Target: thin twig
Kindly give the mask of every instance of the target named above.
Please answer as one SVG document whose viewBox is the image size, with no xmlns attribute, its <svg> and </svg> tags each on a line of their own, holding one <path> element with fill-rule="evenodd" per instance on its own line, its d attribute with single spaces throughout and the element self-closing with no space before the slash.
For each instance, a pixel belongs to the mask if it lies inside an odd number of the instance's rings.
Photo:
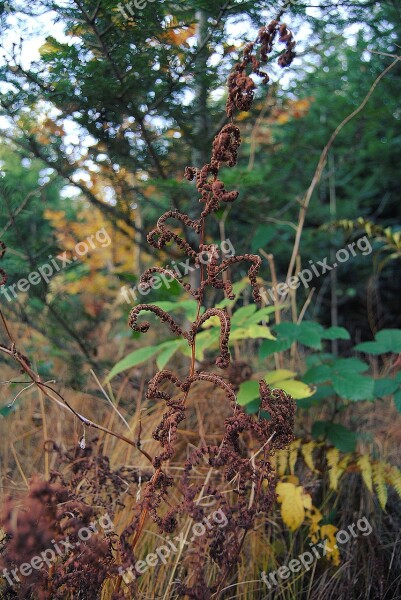
<svg viewBox="0 0 401 600">
<path fill-rule="evenodd" d="M 387 74 L 401 59 L 398 55 L 393 62 L 379 75 L 373 83 L 361 104 L 338 125 L 323 150 L 310 185 L 301 203 L 296 235 L 292 254 L 287 274 L 287 280 L 291 277 L 294 268 L 295 262 L 299 249 L 301 237 L 309 204 L 314 191 L 321 178 L 325 165 L 328 153 L 337 136 L 348 123 L 364 109 L 374 91 L 380 82 Z"/>
</svg>

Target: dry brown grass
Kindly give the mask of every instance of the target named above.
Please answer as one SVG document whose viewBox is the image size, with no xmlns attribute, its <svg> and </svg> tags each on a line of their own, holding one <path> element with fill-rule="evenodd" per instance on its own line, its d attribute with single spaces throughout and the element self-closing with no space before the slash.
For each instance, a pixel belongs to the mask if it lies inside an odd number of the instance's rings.
<svg viewBox="0 0 401 600">
<path fill-rule="evenodd" d="M 305 530 L 301 529 L 291 535 L 283 526 L 277 506 L 269 521 L 259 522 L 246 539 L 241 560 L 235 573 L 231 574 L 221 598 L 264 599 L 288 600 L 298 598 L 312 600 L 401 598 L 401 559 L 399 534 L 401 523 L 400 501 L 390 494 L 386 515 L 381 511 L 376 500 L 362 484 L 360 475 L 346 475 L 333 503 L 333 492 L 326 490 L 321 499 L 322 505 L 331 501 L 335 509 L 338 528 L 344 527 L 367 515 L 374 530 L 369 537 L 359 538 L 345 548 L 341 566 L 337 570 L 324 559 L 317 561 L 311 570 L 295 575 L 277 589 L 269 591 L 260 578 L 261 571 L 275 570 L 308 548 Z M 28 479 L 35 473 L 47 474 L 58 467 L 56 454 L 44 452 L 44 440 L 51 439 L 64 448 L 76 447 L 83 434 L 82 425 L 70 413 L 41 397 L 38 390 L 33 389 L 26 392 L 15 413 L 0 421 L 1 447 L 1 494 L 20 497 L 26 492 Z M 99 393 L 80 393 L 70 390 L 63 390 L 72 405 L 85 415 L 105 426 L 136 439 L 141 421 L 141 445 L 151 456 L 157 452 L 157 444 L 152 437 L 152 430 L 160 420 L 165 406 L 161 403 L 149 403 L 144 396 L 145 383 L 151 369 L 145 369 L 133 384 L 132 379 L 123 378 L 115 391 L 113 400 L 128 423 L 129 430 L 119 415 Z M 196 447 L 203 441 L 217 444 L 222 434 L 224 419 L 229 409 L 223 396 L 211 386 L 194 386 L 189 397 L 188 417 L 180 431 L 176 456 L 169 466 L 169 474 L 179 475 L 189 448 Z M 354 404 L 347 411 L 345 420 L 369 432 L 371 437 L 360 444 L 364 452 L 376 453 L 381 458 L 395 462 L 399 459 L 400 419 L 390 401 L 368 405 Z M 191 554 L 186 549 L 166 564 L 148 570 L 139 581 L 139 597 L 148 599 L 175 598 L 174 581 L 185 569 Z M 148 470 L 150 466 L 146 458 L 132 447 L 102 433 L 86 430 L 87 443 L 94 439 L 96 451 L 109 457 L 111 466 L 117 468 L 122 465 Z M 114 521 L 118 534 L 130 523 L 136 500 L 141 494 L 140 486 L 130 483 L 118 499 L 125 506 L 114 505 Z M 137 557 L 143 557 L 164 543 L 155 527 L 148 524 L 137 548 Z M 305 433 L 315 419 L 327 417 L 327 408 L 313 408 L 298 417 L 298 433 Z M 193 476 L 204 479 L 210 469 L 207 465 L 194 471 Z M 113 587 L 113 580 L 104 587 L 102 599 L 109 600 Z M 190 532 L 191 520 L 185 517 L 180 524 L 180 531 Z M 225 481 L 226 494 L 232 494 L 235 484 Z M 4 369 L 3 379 L 12 377 L 12 369 Z M 216 567 L 211 564 L 209 570 L 211 580 Z"/>
</svg>

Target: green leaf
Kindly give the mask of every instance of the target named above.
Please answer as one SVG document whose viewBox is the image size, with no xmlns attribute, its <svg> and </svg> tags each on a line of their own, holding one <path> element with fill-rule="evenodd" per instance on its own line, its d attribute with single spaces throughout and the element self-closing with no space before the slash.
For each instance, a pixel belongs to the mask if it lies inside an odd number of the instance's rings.
<svg viewBox="0 0 401 600">
<path fill-rule="evenodd" d="M 243 328 L 234 329 L 230 337 L 230 341 L 244 339 L 259 339 L 261 338 L 273 340 L 275 339 L 270 330 L 267 326 L 253 324 L 246 328 L 242 327 Z"/>
<path fill-rule="evenodd" d="M 285 339 L 277 339 L 275 340 L 264 340 L 261 345 L 259 351 L 259 357 L 261 360 L 277 352 L 281 352 L 286 350 L 290 348 L 292 344 L 291 340 Z"/>
<path fill-rule="evenodd" d="M 375 337 L 377 342 L 384 345 L 387 349 L 388 352 L 399 353 L 401 352 L 401 329 L 385 329 L 378 332 Z"/>
<path fill-rule="evenodd" d="M 330 423 L 327 429 L 327 436 L 330 442 L 337 448 L 342 452 L 354 452 L 356 447 L 357 435 L 355 432 L 353 432 L 340 424 Z"/>
<path fill-rule="evenodd" d="M 288 322 L 284 322 L 277 325 L 275 329 L 277 333 L 277 338 L 282 339 L 287 338 L 285 339 L 291 340 L 291 343 L 295 342 L 298 338 L 300 334 L 300 330 L 298 325 L 293 323 Z"/>
<path fill-rule="evenodd" d="M 335 390 L 338 395 L 348 400 L 355 401 L 361 401 L 374 400 L 375 395 L 374 392 L 374 379 L 360 375 L 354 372 L 353 374 L 341 373 L 334 374 L 332 377 L 332 383 Z"/>
<path fill-rule="evenodd" d="M 305 374 L 301 378 L 307 383 L 320 383 L 325 382 L 331 380 L 332 370 L 329 365 L 325 364 L 314 366 L 307 370 Z"/>
<path fill-rule="evenodd" d="M 316 349 L 321 349 L 322 345 L 321 340 L 324 334 L 324 328 L 319 324 L 314 322 L 304 321 L 297 326 L 299 330 L 298 337 L 298 341 L 304 345 L 311 348 Z"/>
<path fill-rule="evenodd" d="M 333 340 L 340 339 L 344 340 L 348 340 L 350 339 L 350 335 L 348 331 L 344 328 L 342 327 L 332 326 L 324 331 L 323 338 L 324 339 Z"/>
<path fill-rule="evenodd" d="M 394 403 L 396 408 L 399 413 L 401 413 L 401 390 L 398 390 L 394 395 Z"/>
<path fill-rule="evenodd" d="M 273 350 L 273 352 L 282 351 L 289 348 L 293 342 L 298 342 L 308 347 L 318 350 L 322 349 L 322 339 L 350 339 L 349 333 L 343 327 L 332 327 L 326 330 L 318 323 L 310 321 L 304 321 L 299 324 L 285 322 L 276 326 L 277 339 L 279 343 L 285 340 L 281 347 Z M 266 352 L 271 353 L 272 348 L 265 346 L 262 352 Z"/>
<path fill-rule="evenodd" d="M 213 327 L 197 334 L 196 339 L 196 356 L 197 360 L 204 360 L 204 354 L 206 350 L 213 350 L 217 348 L 220 336 L 220 329 L 217 327 Z M 184 354 L 190 356 L 191 350 L 188 344 L 186 343 L 182 350 Z"/>
<path fill-rule="evenodd" d="M 310 355 L 306 357 L 306 364 L 308 368 L 322 364 L 324 361 L 328 361 L 332 362 L 333 358 L 334 358 L 332 354 L 330 353 L 319 353 L 315 354 L 310 354 Z"/>
<path fill-rule="evenodd" d="M 239 405 L 244 406 L 248 404 L 256 399 L 259 399 L 259 383 L 255 379 L 250 381 L 246 381 L 241 384 L 237 396 L 237 401 Z"/>
<path fill-rule="evenodd" d="M 163 370 L 166 365 L 182 344 L 182 340 L 173 340 L 167 344 L 164 344 L 164 348 L 157 357 L 156 362 L 157 366 L 159 370 Z"/>
<path fill-rule="evenodd" d="M 260 398 L 258 397 L 245 405 L 245 412 L 248 414 L 255 414 L 259 411 L 260 405 Z"/>
<path fill-rule="evenodd" d="M 290 348 L 292 344 L 297 340 L 299 333 L 298 326 L 292 323 L 285 322 L 276 326 L 275 329 L 277 335 L 277 339 L 275 341 L 271 340 L 263 342 L 259 350 L 259 356 L 261 360 L 274 353 L 284 351 Z"/>
<path fill-rule="evenodd" d="M 387 353 L 401 353 L 401 330 L 397 329 L 385 329 L 378 332 L 375 337 L 375 341 L 361 343 L 354 347 L 356 350 L 370 354 L 377 355 Z"/>
<path fill-rule="evenodd" d="M 317 439 L 321 436 L 325 436 L 329 422 L 325 421 L 315 421 L 312 426 L 311 432 L 313 439 Z"/>
<path fill-rule="evenodd" d="M 355 350 L 369 354 L 377 355 L 384 354 L 388 351 L 384 345 L 374 341 L 368 341 L 370 342 L 365 342 L 358 344 L 355 346 Z"/>
<path fill-rule="evenodd" d="M 386 378 L 383 378 L 374 380 L 374 391 L 375 397 L 381 398 L 388 395 L 392 394 L 399 386 L 398 382 L 394 379 Z"/>
<path fill-rule="evenodd" d="M 354 452 L 356 447 L 357 435 L 356 433 L 351 431 L 340 424 L 328 422 L 329 421 L 316 421 L 312 427 L 312 436 L 315 440 L 322 436 L 327 438 L 331 444 L 332 444 L 342 452 Z"/>
<path fill-rule="evenodd" d="M 250 304 L 245 306 L 244 306 L 235 311 L 231 319 L 232 325 L 240 325 L 247 322 L 248 318 L 256 312 L 257 306 L 254 304 Z"/>
<path fill-rule="evenodd" d="M 185 311 L 186 314 L 196 314 L 197 306 L 197 302 L 194 300 L 178 300 L 174 302 L 170 301 L 158 301 L 151 303 L 154 305 L 169 313 L 174 311 L 181 310 Z"/>
<path fill-rule="evenodd" d="M 324 329 L 320 324 L 312 322 L 306 321 L 299 324 L 285 322 L 276 326 L 275 329 L 277 336 L 277 346 L 275 347 L 265 344 L 261 352 L 261 358 L 263 358 L 274 352 L 280 352 L 291 347 L 292 343 L 298 341 L 304 345 L 316 349 L 321 349 L 322 345 L 321 340 L 324 333 Z"/>
<path fill-rule="evenodd" d="M 310 331 L 306 333 L 301 333 L 298 339 L 298 341 L 304 345 L 313 349 L 318 350 L 322 349 L 322 340 L 321 342 L 322 336 L 318 332 Z"/>
<path fill-rule="evenodd" d="M 315 392 L 312 397 L 297 400 L 297 407 L 301 409 L 308 409 L 319 404 L 322 401 L 324 401 L 331 396 L 335 395 L 334 389 L 329 385 L 321 385 L 323 386 L 318 386 Z"/>
<path fill-rule="evenodd" d="M 335 396 L 335 392 L 334 388 L 330 385 L 319 385 L 316 392 L 313 397 L 313 399 L 319 402 L 328 398 L 332 396 Z"/>
<path fill-rule="evenodd" d="M 248 326 L 250 324 L 256 324 L 261 322 L 262 321 L 268 321 L 268 319 L 269 315 L 275 312 L 275 307 L 271 306 L 272 307 L 268 306 L 261 309 L 248 318 L 247 322 Z"/>
<path fill-rule="evenodd" d="M 338 373 L 352 375 L 356 373 L 361 373 L 365 372 L 369 369 L 369 365 L 367 363 L 356 358 L 342 358 L 336 359 L 333 363 L 333 370 Z"/>
<path fill-rule="evenodd" d="M 307 410 L 319 404 L 319 402 L 315 397 L 314 395 L 310 397 L 297 400 L 297 408 Z"/>
<path fill-rule="evenodd" d="M 276 234 L 276 228 L 274 225 L 260 224 L 256 229 L 252 238 L 251 247 L 252 251 L 257 251 L 261 248 L 263 248 L 273 239 Z"/>
<path fill-rule="evenodd" d="M 10 414 L 14 413 L 16 409 L 16 405 L 15 403 L 13 404 L 10 403 L 0 408 L 0 417 L 5 418 L 9 416 Z"/>
<path fill-rule="evenodd" d="M 221 302 L 215 306 L 219 308 L 229 307 L 227 306 L 233 307 L 238 300 L 241 293 L 249 284 L 249 280 L 244 277 L 243 279 L 237 282 L 233 286 L 233 292 L 236 297 L 233 301 L 225 297 Z"/>
<path fill-rule="evenodd" d="M 107 382 L 123 371 L 138 365 L 148 360 L 160 352 L 160 346 L 147 346 L 136 350 L 127 355 L 112 368 L 105 381 Z"/>
</svg>

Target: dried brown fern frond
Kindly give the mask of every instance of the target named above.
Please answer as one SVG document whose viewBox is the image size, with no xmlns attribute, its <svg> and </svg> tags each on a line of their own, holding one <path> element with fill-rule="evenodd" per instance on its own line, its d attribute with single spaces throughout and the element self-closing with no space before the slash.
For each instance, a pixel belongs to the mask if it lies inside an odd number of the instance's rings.
<svg viewBox="0 0 401 600">
<path fill-rule="evenodd" d="M 237 163 L 241 140 L 240 129 L 232 122 L 235 112 L 250 110 L 256 87 L 253 75 L 260 76 L 264 85 L 270 80 L 268 74 L 261 70 L 277 40 L 287 47 L 277 60 L 280 67 L 289 66 L 295 55 L 293 34 L 277 19 L 260 29 L 256 40 L 245 47 L 242 58 L 234 67 L 228 79 L 227 116 L 231 122 L 223 126 L 213 140 L 210 161 L 203 165 L 186 167 L 184 177 L 195 184 L 199 197 L 199 217 L 195 219 L 177 210 L 165 211 L 147 237 L 149 244 L 159 250 L 173 242 L 199 268 L 200 282 L 193 287 L 168 266 L 148 268 L 140 278 L 144 290 L 154 286 L 156 273 L 173 278 L 198 301 L 196 315 L 185 331 L 166 311 L 153 304 L 140 304 L 131 310 L 128 324 L 135 332 L 146 333 L 151 325 L 148 321 L 137 322 L 142 312 L 151 312 L 170 328 L 173 334 L 186 340 L 190 347 L 191 358 L 188 374 L 180 378 L 171 371 L 161 369 L 149 382 L 146 395 L 151 404 L 165 403 L 164 414 L 151 430 L 157 447 L 151 456 L 141 448 L 140 433 L 137 443 L 121 435 L 115 435 L 140 451 L 151 463 L 131 521 L 120 536 L 118 549 L 123 567 L 135 564 L 138 552 L 137 546 L 149 517 L 164 535 L 175 532 L 183 515 L 200 522 L 206 522 L 210 508 L 200 501 L 206 497 L 214 500 L 214 509 L 224 516 L 224 528 L 215 521 L 195 543 L 192 554 L 184 562 L 176 588 L 180 595 L 200 600 L 219 594 L 231 570 L 237 564 L 246 534 L 254 525 L 257 515 L 267 515 L 275 498 L 275 475 L 270 460 L 272 452 L 286 447 L 293 438 L 294 402 L 283 390 L 271 390 L 264 382 L 260 382 L 261 409 L 269 413 L 269 419 L 249 415 L 238 405 L 234 386 L 218 373 L 195 370 L 196 343 L 199 331 L 209 319 L 217 317 L 220 322 L 219 351 L 214 363 L 222 370 L 230 367 L 230 316 L 223 308 L 206 308 L 205 295 L 209 289 L 222 290 L 228 298 L 233 299 L 233 283 L 228 272 L 233 265 L 246 263 L 254 300 L 261 301 L 257 278 L 262 261 L 258 255 L 248 254 L 222 259 L 216 244 L 206 242 L 206 220 L 223 205 L 238 200 L 239 191 L 227 189 L 220 172 L 225 167 L 233 168 Z M 7 550 L 10 562 L 25 540 L 21 535 L 27 532 L 29 541 L 40 546 L 49 540 L 35 539 L 31 519 L 48 515 L 42 532 L 36 532 L 36 537 L 69 533 L 76 537 L 78 526 L 86 526 L 94 511 L 82 499 L 78 501 L 59 474 L 53 473 L 51 481 L 35 485 L 28 498 L 33 509 L 22 518 L 22 529 L 16 533 Z M 103 581 L 117 572 L 117 561 L 112 559 L 110 540 L 100 539 L 82 549 L 79 557 L 73 552 L 54 569 L 41 575 L 38 579 L 17 590 L 28 597 L 33 593 L 40 598 L 58 598 L 67 590 L 81 598 L 83 581 L 87 587 L 88 579 L 94 594 L 84 596 L 98 599 Z M 182 448 L 180 441 L 183 425 L 188 415 L 189 396 L 194 387 L 198 390 L 204 384 L 219 392 L 219 400 L 224 403 L 224 425 L 212 441 L 200 432 L 197 446 L 187 444 L 185 461 L 180 454 L 179 475 L 171 475 L 170 465 Z M 109 434 L 114 432 L 93 423 L 75 411 L 62 396 L 42 381 L 12 344 L 10 348 L 1 347 L 9 356 L 13 356 L 36 385 L 58 402 L 63 401 L 81 422 Z M 111 476 L 107 461 L 99 460 L 97 473 L 101 475 L 101 485 L 119 485 L 115 475 Z M 84 453 L 76 467 L 78 477 L 90 474 L 94 462 Z M 2 522 L 7 532 L 12 525 L 11 508 L 7 506 Z M 207 557 L 216 565 L 216 575 L 211 581 L 206 568 Z M 113 592 L 115 598 L 123 597 L 121 574 Z M 186 231 L 189 227 L 198 243 L 186 241 Z M 0 286 L 6 282 L 6 272 L 0 268 Z M 169 221 L 176 221 L 183 231 L 178 234 Z M 0 260 L 4 255 L 5 245 L 0 241 Z M 131 586 L 137 596 L 136 579 Z M 136 483 L 136 473 L 130 473 Z M 72 516 L 66 519 L 67 509 Z"/>
<path fill-rule="evenodd" d="M 170 327 L 174 334 L 187 340 L 191 348 L 191 362 L 188 376 L 181 380 L 169 370 L 160 371 L 148 382 L 147 399 L 166 401 L 166 410 L 161 421 L 153 431 L 153 438 L 160 443 L 161 450 L 152 461 L 156 471 L 147 485 L 132 522 L 120 536 L 124 562 L 134 564 L 135 549 L 148 516 L 157 524 L 162 533 L 171 533 L 176 529 L 180 516 L 185 514 L 200 522 L 205 519 L 207 509 L 198 502 L 203 496 L 213 497 L 217 508 L 225 513 L 227 521 L 225 530 L 212 526 L 198 545 L 193 558 L 189 560 L 182 580 L 178 584 L 178 593 L 193 598 L 204 599 L 219 591 L 230 570 L 237 562 L 246 532 L 252 528 L 256 515 L 269 511 L 274 500 L 274 474 L 269 458 L 273 451 L 287 446 L 293 439 L 295 403 L 283 390 L 271 390 L 264 382 L 260 382 L 261 408 L 269 413 L 270 419 L 259 418 L 246 414 L 238 404 L 233 386 L 215 372 L 195 372 L 196 337 L 201 327 L 213 316 L 220 320 L 219 354 L 214 363 L 223 370 L 230 366 L 229 342 L 231 325 L 229 315 L 225 310 L 213 307 L 201 312 L 207 288 L 222 289 L 228 298 L 234 298 L 232 280 L 224 275 L 235 264 L 250 263 L 248 274 L 255 302 L 261 301 L 257 278 L 262 258 L 253 254 L 234 256 L 221 261 L 217 244 L 205 244 L 205 225 L 207 217 L 218 210 L 222 204 L 234 202 L 239 196 L 238 190 L 227 190 L 219 174 L 223 166 L 234 167 L 237 162 L 241 138 L 239 128 L 232 122 L 223 126 L 214 139 L 210 161 L 201 167 L 186 167 L 184 177 L 195 182 L 202 208 L 197 220 L 175 210 L 164 213 L 148 236 L 149 243 L 156 248 L 163 248 L 172 240 L 198 266 L 206 264 L 206 269 L 200 268 L 200 284 L 195 290 L 179 276 L 171 273 L 169 267 L 151 267 L 142 275 L 141 282 L 148 288 L 153 286 L 155 273 L 172 275 L 198 302 L 197 314 L 188 331 L 184 331 L 171 316 L 155 305 L 141 304 L 131 310 L 129 322 L 131 329 L 143 333 L 149 329 L 149 322 L 138 324 L 137 319 L 141 311 L 151 311 Z M 198 448 L 191 451 L 185 463 L 183 474 L 177 483 L 168 473 L 169 464 L 176 455 L 180 426 L 187 417 L 187 400 L 194 382 L 207 382 L 222 390 L 231 410 L 224 423 L 224 431 L 219 444 L 204 445 L 201 441 Z M 260 68 L 261 63 L 266 63 L 276 40 L 287 45 L 278 60 L 280 66 L 288 66 L 295 57 L 293 36 L 284 23 L 274 20 L 259 31 L 256 41 L 245 47 L 242 59 L 234 68 L 228 79 L 227 116 L 232 119 L 235 111 L 250 110 L 256 86 L 251 74 L 259 75 L 265 85 L 270 78 Z M 203 558 L 208 554 L 221 570 L 217 580 L 208 585 Z M 191 228 L 199 237 L 198 250 L 194 249 L 185 238 L 185 227 Z M 180 235 L 167 227 L 166 220 L 173 218 L 182 224 L 184 234 Z M 191 473 L 207 466 L 212 471 L 206 479 L 192 478 Z M 260 449 L 249 457 L 250 444 Z M 235 493 L 225 490 L 226 484 L 234 485 Z M 173 386 L 171 393 L 166 388 L 167 383 Z"/>
</svg>

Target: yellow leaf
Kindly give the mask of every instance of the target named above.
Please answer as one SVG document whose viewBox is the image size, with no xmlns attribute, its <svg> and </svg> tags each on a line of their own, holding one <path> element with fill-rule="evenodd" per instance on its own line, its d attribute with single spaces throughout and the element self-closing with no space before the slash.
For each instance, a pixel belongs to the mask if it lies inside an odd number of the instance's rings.
<svg viewBox="0 0 401 600">
<path fill-rule="evenodd" d="M 288 122 L 290 117 L 289 116 L 287 113 L 281 113 L 277 118 L 277 122 L 280 124 L 284 124 Z"/>
<path fill-rule="evenodd" d="M 276 452 L 277 464 L 277 472 L 280 477 L 282 477 L 285 473 L 287 467 L 288 459 L 288 450 L 284 449 L 286 450 L 280 450 Z"/>
<path fill-rule="evenodd" d="M 314 465 L 313 458 L 313 451 L 316 447 L 316 442 L 312 441 L 305 444 L 302 444 L 301 449 L 302 455 L 307 466 L 312 472 L 316 473 L 318 472 L 315 467 Z"/>
<path fill-rule="evenodd" d="M 273 471 L 276 471 L 277 469 L 277 453 L 271 454 L 270 461 Z"/>
<path fill-rule="evenodd" d="M 220 319 L 216 316 L 212 316 L 202 325 L 202 329 L 209 329 L 212 327 L 219 327 L 221 323 L 220 324 Z"/>
<path fill-rule="evenodd" d="M 242 111 L 242 112 L 239 113 L 236 118 L 237 121 L 242 121 L 249 117 L 250 114 L 251 113 Z"/>
<path fill-rule="evenodd" d="M 312 508 L 312 498 L 310 495 L 310 494 L 303 492 L 303 487 L 301 496 L 303 503 L 304 508 L 308 510 L 311 510 Z"/>
<path fill-rule="evenodd" d="M 310 510 L 312 506 L 311 496 L 303 491 L 302 486 L 297 486 L 292 483 L 279 482 L 276 487 L 278 501 L 281 505 L 281 514 L 284 522 L 292 532 L 301 526 L 305 518 L 305 508 Z"/>
<path fill-rule="evenodd" d="M 339 461 L 339 450 L 336 448 L 330 448 L 326 454 L 327 461 L 329 468 L 329 479 L 330 489 L 336 491 L 338 488 L 338 483 L 341 472 L 338 465 Z"/>
<path fill-rule="evenodd" d="M 291 483 L 297 486 L 300 484 L 299 479 L 297 476 L 293 475 L 285 475 L 282 479 L 281 481 Z"/>
<path fill-rule="evenodd" d="M 292 105 L 295 110 L 302 112 L 304 112 L 308 110 L 310 106 L 310 100 L 306 98 L 294 101 L 293 105 Z"/>
<path fill-rule="evenodd" d="M 174 44 L 178 46 L 186 44 L 187 40 L 195 34 L 195 24 L 188 26 L 179 24 L 175 18 L 170 26 L 175 28 L 171 28 L 164 33 L 162 37 L 169 43 Z M 177 28 L 173 26 L 177 24 Z"/>
<path fill-rule="evenodd" d="M 387 480 L 393 487 L 396 491 L 400 498 L 401 498 L 401 473 L 399 470 L 396 466 L 391 466 L 388 472 Z"/>
<path fill-rule="evenodd" d="M 353 457 L 349 454 L 347 454 L 343 456 L 339 463 L 339 467 L 342 471 L 343 472 L 345 471 L 348 465 L 352 458 Z"/>
<path fill-rule="evenodd" d="M 292 371 L 285 369 L 279 369 L 268 373 L 265 377 L 265 381 L 270 385 L 275 384 L 276 382 L 288 379 L 293 379 L 296 375 L 296 373 Z"/>
<path fill-rule="evenodd" d="M 368 455 L 363 455 L 357 459 L 357 464 L 359 468 L 364 482 L 370 492 L 373 492 L 372 477 L 372 469 L 370 461 Z"/>
<path fill-rule="evenodd" d="M 287 380 L 277 381 L 272 387 L 282 389 L 287 393 L 291 395 L 295 399 L 301 399 L 306 398 L 312 396 L 316 391 L 310 387 L 306 384 L 302 382 L 291 379 L 285 379 Z"/>
<path fill-rule="evenodd" d="M 301 442 L 301 439 L 296 439 L 298 440 L 293 441 L 290 446 L 289 449 L 289 463 L 290 471 L 291 475 L 294 475 L 294 471 L 296 462 L 298 455 L 298 450 L 300 446 Z"/>
<path fill-rule="evenodd" d="M 387 502 L 387 498 L 388 494 L 384 476 L 383 462 L 378 461 L 373 464 L 372 472 L 373 476 L 373 480 L 380 505 L 384 511 Z"/>
<path fill-rule="evenodd" d="M 309 532 L 309 537 L 313 543 L 317 543 L 319 539 L 319 523 L 323 518 L 322 514 L 316 507 L 312 505 L 311 510 L 310 508 L 309 513 L 307 516 L 310 521 Z"/>
<path fill-rule="evenodd" d="M 338 530 L 334 525 L 326 524 L 328 525 L 322 525 L 320 529 L 320 534 L 322 539 L 328 538 L 326 549 L 327 549 L 326 557 L 328 560 L 332 561 L 335 566 L 339 566 L 340 562 L 340 554 L 337 546 L 337 542 L 335 536 Z"/>
<path fill-rule="evenodd" d="M 39 52 L 41 57 L 58 52 L 59 52 L 60 48 L 53 43 L 50 37 L 49 41 L 48 41 L 39 48 Z"/>
</svg>

